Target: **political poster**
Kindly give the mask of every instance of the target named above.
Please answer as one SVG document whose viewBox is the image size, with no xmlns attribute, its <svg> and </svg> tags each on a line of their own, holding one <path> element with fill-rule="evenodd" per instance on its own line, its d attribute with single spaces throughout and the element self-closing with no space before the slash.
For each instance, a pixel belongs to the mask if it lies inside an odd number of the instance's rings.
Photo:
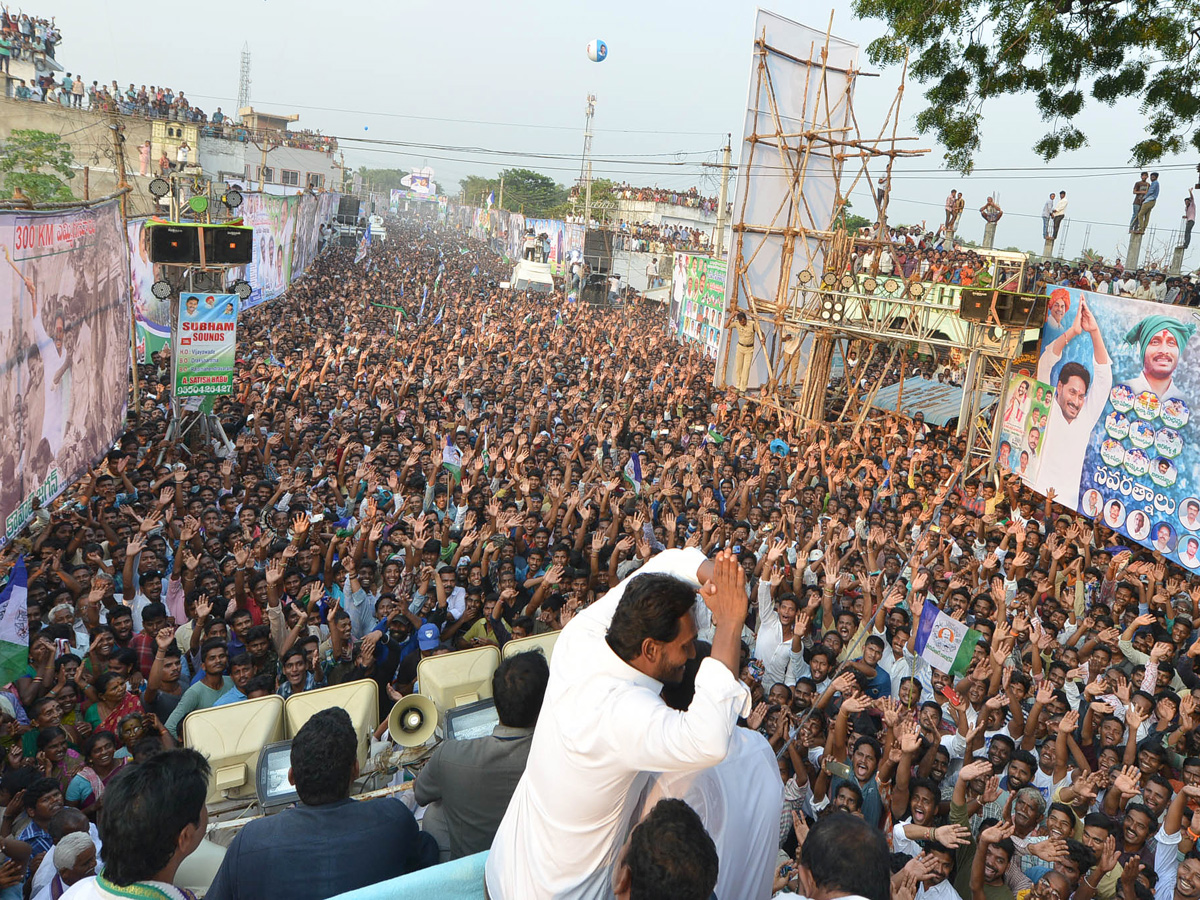
<svg viewBox="0 0 1200 900">
<path fill-rule="evenodd" d="M 113 202 L 83 210 L 0 213 L 0 419 L 5 425 L 5 439 L 0 445 L 0 510 L 4 523 L 0 547 L 13 538 L 32 518 L 35 501 L 44 507 L 91 466 L 110 448 L 124 421 L 128 392 L 130 357 L 130 257 L 118 206 Z"/>
<path fill-rule="evenodd" d="M 279 296 L 287 286 L 288 266 L 287 261 L 291 245 L 290 220 L 288 198 L 256 193 L 245 194 L 240 212 L 246 224 L 254 229 L 253 261 L 245 270 L 245 279 L 251 286 L 251 294 L 242 307 L 248 309 Z"/>
<path fill-rule="evenodd" d="M 236 344 L 236 328 L 239 300 L 236 294 L 182 293 L 179 298 L 178 329 L 178 346 L 173 358 L 175 396 L 182 397 L 232 394 Z"/>
<path fill-rule="evenodd" d="M 1017 375 L 1010 379 L 1001 420 L 1001 432 L 997 460 L 1000 464 L 1019 476 L 1028 484 L 1035 484 L 1040 466 L 1053 393 L 1051 386 L 1026 375 Z"/>
<path fill-rule="evenodd" d="M 1191 408 L 1200 404 L 1200 367 L 1192 364 L 1200 350 L 1197 326 L 1199 317 L 1192 309 L 1060 287 L 1050 293 L 1036 377 L 1037 381 L 1052 387 L 1052 401 L 1044 434 L 1041 466 L 1031 484 L 1036 491 L 1092 518 L 1121 535 L 1153 550 L 1190 570 L 1200 570 L 1200 435 Z"/>
<path fill-rule="evenodd" d="M 727 268 L 726 260 L 676 253 L 668 318 L 675 326 L 677 339 L 701 345 L 706 355 L 715 360 L 719 351 L 723 323 L 722 318 Z"/>
<path fill-rule="evenodd" d="M 170 321 L 171 299 L 160 300 L 153 295 L 151 288 L 156 281 L 165 276 L 165 266 L 150 263 L 149 232 L 146 219 L 127 222 L 127 235 L 130 251 L 130 274 L 135 333 L 134 357 L 138 363 L 153 363 L 153 354 L 157 353 L 170 343 Z"/>
</svg>

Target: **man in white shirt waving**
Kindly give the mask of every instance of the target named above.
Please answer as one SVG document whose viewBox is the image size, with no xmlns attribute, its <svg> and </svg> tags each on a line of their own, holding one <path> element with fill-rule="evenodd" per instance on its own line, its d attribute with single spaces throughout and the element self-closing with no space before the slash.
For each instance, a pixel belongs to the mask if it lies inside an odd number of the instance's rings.
<svg viewBox="0 0 1200 900">
<path fill-rule="evenodd" d="M 741 632 L 748 607 L 743 572 L 734 554 L 724 550 L 713 563 L 695 549 L 665 550 L 575 618 L 563 629 L 555 648 L 547 690 L 525 770 L 498 831 L 487 862 L 486 885 L 491 900 L 537 900 L 550 897 L 583 900 L 611 897 L 612 870 L 631 825 L 637 800 L 651 772 L 682 772 L 714 766 L 726 757 L 737 718 L 750 712 L 750 693 L 737 678 Z M 699 665 L 694 699 L 685 713 L 668 708 L 659 695 L 664 682 L 677 682 L 694 650 L 693 596 L 703 583 L 701 593 L 716 625 L 711 656 Z"/>
<path fill-rule="evenodd" d="M 1058 374 L 1047 433 L 1051 443 L 1049 452 L 1045 453 L 1033 489 L 1045 496 L 1052 488 L 1056 500 L 1071 509 L 1077 509 L 1084 458 L 1092 431 L 1103 411 L 1112 385 L 1112 365 L 1096 320 L 1081 297 L 1079 310 L 1073 324 L 1046 348 L 1038 362 L 1037 379 L 1049 384 L 1052 371 L 1070 342 L 1086 331 L 1091 339 L 1093 354 L 1093 372 L 1075 361 L 1069 361 L 1062 366 Z"/>
</svg>

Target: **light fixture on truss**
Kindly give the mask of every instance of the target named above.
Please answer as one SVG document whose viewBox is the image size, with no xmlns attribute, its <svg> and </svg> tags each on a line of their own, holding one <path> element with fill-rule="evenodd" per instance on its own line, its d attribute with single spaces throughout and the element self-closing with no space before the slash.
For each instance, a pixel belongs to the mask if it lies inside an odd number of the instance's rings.
<svg viewBox="0 0 1200 900">
<path fill-rule="evenodd" d="M 830 297 L 822 301 L 820 315 L 823 320 L 834 323 L 841 322 L 844 316 L 844 305 L 841 300 Z"/>
<path fill-rule="evenodd" d="M 811 270 L 806 268 L 800 271 L 797 275 L 797 279 L 802 286 L 805 286 L 812 282 L 814 274 Z"/>
<path fill-rule="evenodd" d="M 872 276 L 867 276 L 864 280 L 862 286 L 864 291 L 869 294 L 873 294 L 876 290 L 878 286 L 877 280 Z"/>
</svg>

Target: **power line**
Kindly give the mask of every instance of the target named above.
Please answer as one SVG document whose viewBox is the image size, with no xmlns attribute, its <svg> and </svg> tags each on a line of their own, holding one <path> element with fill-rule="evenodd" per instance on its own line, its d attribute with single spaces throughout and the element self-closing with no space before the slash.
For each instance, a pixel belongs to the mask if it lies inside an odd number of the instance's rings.
<svg viewBox="0 0 1200 900">
<path fill-rule="evenodd" d="M 489 121 L 385 112 L 377 110 L 358 110 L 291 103 L 281 101 L 255 100 L 273 106 L 319 111 L 333 112 L 392 118 L 498 127 L 507 127 L 527 129 L 557 130 L 579 132 L 579 126 L 553 125 Z M 660 134 L 702 136 L 724 135 L 725 131 L 674 131 L 659 129 L 599 129 L 602 133 L 625 134 Z M 230 98 L 221 96 L 193 94 L 199 98 L 229 102 Z"/>
</svg>

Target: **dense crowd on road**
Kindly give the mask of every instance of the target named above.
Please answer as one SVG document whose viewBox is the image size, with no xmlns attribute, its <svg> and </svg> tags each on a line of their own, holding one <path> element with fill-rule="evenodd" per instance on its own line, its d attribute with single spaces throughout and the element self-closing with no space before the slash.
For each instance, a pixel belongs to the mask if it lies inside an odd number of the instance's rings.
<svg viewBox="0 0 1200 900">
<path fill-rule="evenodd" d="M 289 294 L 242 317 L 236 393 L 215 406 L 231 445 L 167 439 L 169 359 L 139 367 L 141 393 L 126 430 L 107 457 L 4 551 L 6 566 L 22 553 L 29 572 L 30 665 L 0 696 L 4 748 L 0 884 L 16 885 L 58 862 L 65 821 L 93 818 L 112 776 L 186 740 L 186 715 L 196 709 L 360 679 L 377 681 L 381 716 L 413 688 L 420 659 L 559 629 L 665 549 L 730 550 L 743 569 L 750 600 L 740 671 L 754 704 L 740 724 L 778 753 L 783 805 L 765 849 L 773 865 L 798 857 L 809 826 L 834 811 L 848 812 L 888 838 L 896 871 L 938 898 L 1068 900 L 1200 897 L 1200 680 L 1194 672 L 1200 582 L 1157 556 L 1025 489 L 1011 473 L 965 477 L 963 440 L 915 418 L 876 415 L 857 433 L 800 427 L 787 415 L 714 387 L 711 361 L 666 337 L 662 307 L 635 301 L 621 310 L 508 294 L 499 259 L 462 234 L 426 220 L 389 224 L 387 248 L 355 266 L 348 250 L 328 250 Z M 982 635 L 967 666 L 953 677 L 930 667 L 915 651 L 922 612 L 935 606 Z M 377 854 L 348 835 L 339 853 Z M 713 622 L 699 618 L 698 640 L 712 640 Z"/>
</svg>

